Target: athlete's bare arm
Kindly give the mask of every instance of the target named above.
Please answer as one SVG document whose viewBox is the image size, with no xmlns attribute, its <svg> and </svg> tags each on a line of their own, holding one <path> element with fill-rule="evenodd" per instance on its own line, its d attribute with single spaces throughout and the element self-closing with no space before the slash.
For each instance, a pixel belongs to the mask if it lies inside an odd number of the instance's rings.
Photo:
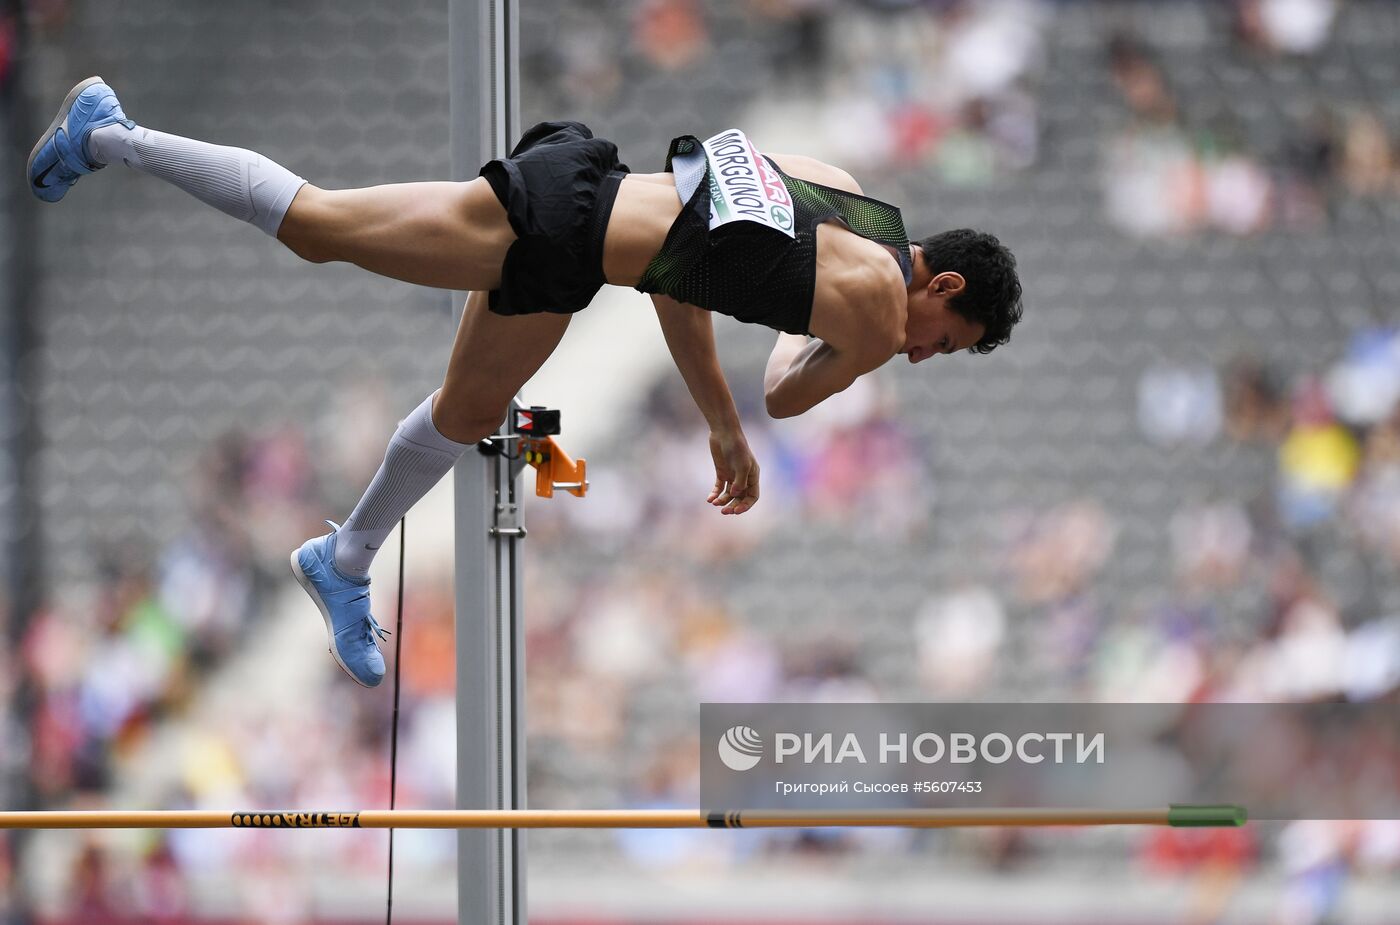
<svg viewBox="0 0 1400 925">
<path fill-rule="evenodd" d="M 886 358 L 873 354 L 864 356 L 836 349 L 818 338 L 809 342 L 801 335 L 780 333 L 765 370 L 764 384 L 766 409 L 771 417 L 784 418 L 801 414 L 832 395 L 846 389 L 860 376 L 878 367 Z"/>
<path fill-rule="evenodd" d="M 710 445 L 716 472 L 715 485 L 707 500 L 728 515 L 746 512 L 759 498 L 759 468 L 746 442 L 737 410 L 719 362 L 714 339 L 711 312 L 659 294 L 652 294 L 652 299 L 671 355 L 696 404 L 710 426 Z"/>
</svg>

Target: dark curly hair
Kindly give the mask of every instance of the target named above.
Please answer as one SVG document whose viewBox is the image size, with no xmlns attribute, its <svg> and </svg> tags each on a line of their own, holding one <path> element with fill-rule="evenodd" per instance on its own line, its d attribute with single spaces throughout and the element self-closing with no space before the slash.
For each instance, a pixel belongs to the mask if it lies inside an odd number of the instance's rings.
<svg viewBox="0 0 1400 925">
<path fill-rule="evenodd" d="M 1017 274 L 1015 257 L 994 235 L 969 229 L 956 229 L 929 236 L 917 242 L 927 267 L 934 274 L 951 271 L 959 273 L 966 281 L 965 291 L 949 301 L 949 307 L 968 320 L 985 325 L 984 336 L 969 349 L 985 355 L 1009 340 L 1012 329 L 1022 317 L 1022 288 Z"/>
</svg>

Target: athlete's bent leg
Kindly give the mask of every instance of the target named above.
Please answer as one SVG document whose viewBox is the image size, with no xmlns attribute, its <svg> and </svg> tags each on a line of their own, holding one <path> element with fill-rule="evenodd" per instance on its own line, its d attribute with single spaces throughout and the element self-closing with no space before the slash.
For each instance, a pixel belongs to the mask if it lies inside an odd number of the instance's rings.
<svg viewBox="0 0 1400 925">
<path fill-rule="evenodd" d="M 363 686 L 376 686 L 384 675 L 384 663 L 377 644 L 382 632 L 370 613 L 368 568 L 379 547 L 405 513 L 450 469 L 458 457 L 475 443 L 497 429 L 512 398 L 552 352 L 566 329 L 570 315 L 546 314 L 506 317 L 490 314 L 484 293 L 471 295 L 459 329 L 444 387 L 419 405 L 399 425 L 371 484 L 343 526 L 334 526 L 331 534 L 309 540 L 291 556 L 294 573 L 317 605 L 327 625 L 331 651 L 337 662 Z"/>
<path fill-rule="evenodd" d="M 506 317 L 489 312 L 485 293 L 472 293 L 457 332 L 444 381 L 433 410 L 433 422 L 451 439 L 472 444 L 492 434 L 502 421 L 513 398 L 556 349 L 573 315 L 546 312 Z"/>
<path fill-rule="evenodd" d="M 381 466 L 361 499 L 338 533 L 335 563 L 347 575 L 364 576 L 379 546 L 406 512 L 450 469 L 462 452 L 496 431 L 505 416 L 512 398 L 555 349 L 572 316 L 546 313 L 506 317 L 489 312 L 484 293 L 472 293 L 461 321 L 443 387 L 400 423 Z"/>
</svg>

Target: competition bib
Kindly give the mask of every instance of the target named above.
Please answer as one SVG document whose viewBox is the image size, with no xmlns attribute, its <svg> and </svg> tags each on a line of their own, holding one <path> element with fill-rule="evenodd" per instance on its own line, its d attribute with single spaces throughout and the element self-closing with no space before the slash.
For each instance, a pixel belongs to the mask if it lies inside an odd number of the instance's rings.
<svg viewBox="0 0 1400 925">
<path fill-rule="evenodd" d="M 761 155 L 741 130 L 731 129 L 716 135 L 703 142 L 701 148 L 673 157 L 673 168 L 678 192 L 683 202 L 688 201 L 701 181 L 708 183 L 710 197 L 709 227 L 712 231 L 730 222 L 750 221 L 772 228 L 790 237 L 795 237 L 792 200 L 782 178 Z"/>
</svg>

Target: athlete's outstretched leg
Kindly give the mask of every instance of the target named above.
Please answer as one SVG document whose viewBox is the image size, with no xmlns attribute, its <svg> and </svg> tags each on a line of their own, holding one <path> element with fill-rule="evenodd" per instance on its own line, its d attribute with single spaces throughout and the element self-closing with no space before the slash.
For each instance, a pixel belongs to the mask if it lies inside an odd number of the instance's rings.
<svg viewBox="0 0 1400 925">
<path fill-rule="evenodd" d="M 273 160 L 247 149 L 217 145 L 147 129 L 127 118 L 112 89 L 95 77 L 74 86 L 49 128 L 31 153 L 28 173 L 33 193 L 43 200 L 58 201 L 81 176 L 117 162 L 167 181 L 228 215 L 250 223 L 287 244 L 296 253 L 315 262 L 350 261 L 381 275 L 435 287 L 466 290 L 498 288 L 500 267 L 514 236 L 503 208 L 484 179 L 465 183 L 409 183 L 358 190 L 330 191 L 317 189 Z"/>
<path fill-rule="evenodd" d="M 46 201 L 59 201 L 80 177 L 117 162 L 164 179 L 226 214 L 251 223 L 274 236 L 294 196 L 305 181 L 276 163 L 245 149 L 219 146 L 144 129 L 128 119 L 113 90 L 95 76 L 79 83 L 68 94 L 51 124 L 35 146 L 29 158 L 28 175 L 33 194 Z"/>
<path fill-rule="evenodd" d="M 276 236 L 298 255 L 313 262 L 348 261 L 380 275 L 437 288 L 472 291 L 499 289 L 501 268 L 507 251 L 516 238 L 504 209 L 486 180 L 480 178 L 467 182 L 415 182 L 345 190 L 323 190 L 309 184 L 300 188 Z"/>
<path fill-rule="evenodd" d="M 306 181 L 270 159 L 247 149 L 217 145 L 149 129 L 127 120 L 95 129 L 88 138 L 86 150 L 94 165 L 122 164 L 166 181 L 232 217 L 252 224 L 274 237 L 294 197 Z"/>
<path fill-rule="evenodd" d="M 292 555 L 292 569 L 321 611 L 331 637 L 331 651 L 343 668 L 365 687 L 378 684 L 385 671 L 377 645 L 378 627 L 370 614 L 367 572 L 375 553 L 404 514 L 451 468 L 460 455 L 499 426 L 512 398 L 555 349 L 572 316 L 546 313 L 505 318 L 489 312 L 483 293 L 473 293 L 464 312 L 443 387 L 401 421 L 388 446 L 384 461 L 349 518 L 329 535 L 310 540 Z"/>
</svg>

